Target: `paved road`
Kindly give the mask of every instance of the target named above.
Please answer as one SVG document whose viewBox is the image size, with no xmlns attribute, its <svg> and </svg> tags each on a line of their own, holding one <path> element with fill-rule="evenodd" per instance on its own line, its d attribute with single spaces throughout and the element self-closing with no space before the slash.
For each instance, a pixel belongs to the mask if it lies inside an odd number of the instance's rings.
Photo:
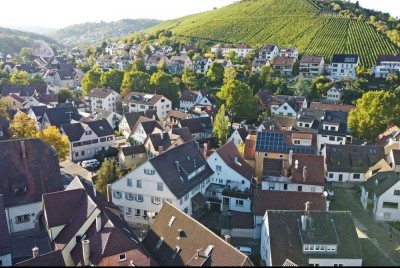
<svg viewBox="0 0 400 268">
<path fill-rule="evenodd" d="M 91 181 L 92 179 L 92 175 L 94 175 L 94 173 L 92 173 L 81 167 L 80 165 L 69 160 L 64 160 L 66 161 L 60 162 L 60 164 L 61 172 L 74 176 L 78 175 L 86 179 Z"/>
<path fill-rule="evenodd" d="M 400 237 L 393 234 L 391 239 L 389 236 L 389 232 L 373 219 L 372 214 L 364 210 L 359 199 L 359 193 L 354 189 L 350 189 L 334 188 L 335 194 L 335 200 L 331 205 L 331 210 L 347 210 L 351 211 L 356 226 L 357 232 L 360 238 L 365 238 L 371 241 L 376 246 L 377 250 L 381 250 L 384 255 L 389 258 L 394 265 L 399 266 L 400 264 Z"/>
</svg>

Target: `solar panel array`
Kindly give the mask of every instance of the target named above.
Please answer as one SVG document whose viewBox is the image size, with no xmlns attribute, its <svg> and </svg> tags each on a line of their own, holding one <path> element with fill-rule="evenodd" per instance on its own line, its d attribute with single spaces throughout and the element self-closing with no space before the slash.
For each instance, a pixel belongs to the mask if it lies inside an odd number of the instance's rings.
<svg viewBox="0 0 400 268">
<path fill-rule="evenodd" d="M 301 146 L 288 145 L 285 141 L 283 133 L 277 132 L 258 132 L 257 135 L 256 147 L 256 151 L 271 152 L 287 153 L 291 150 L 293 150 L 293 153 L 315 154 L 315 149 L 307 147 Z"/>
</svg>

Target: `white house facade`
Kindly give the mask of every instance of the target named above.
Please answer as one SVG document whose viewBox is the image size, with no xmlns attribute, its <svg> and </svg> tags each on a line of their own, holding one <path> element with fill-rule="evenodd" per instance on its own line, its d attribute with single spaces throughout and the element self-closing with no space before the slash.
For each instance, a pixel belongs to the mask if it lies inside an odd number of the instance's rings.
<svg viewBox="0 0 400 268">
<path fill-rule="evenodd" d="M 336 79 L 340 79 L 345 76 L 347 76 L 353 79 L 356 78 L 356 70 L 360 63 L 360 59 L 358 55 L 350 54 L 334 54 L 331 61 L 331 76 Z"/>
<path fill-rule="evenodd" d="M 92 112 L 97 109 L 102 109 L 114 112 L 118 111 L 117 110 L 117 103 L 121 101 L 122 100 L 122 96 L 118 93 L 110 89 L 100 88 L 96 88 L 89 91 L 85 97 L 86 101 L 86 109 L 88 112 Z"/>
</svg>

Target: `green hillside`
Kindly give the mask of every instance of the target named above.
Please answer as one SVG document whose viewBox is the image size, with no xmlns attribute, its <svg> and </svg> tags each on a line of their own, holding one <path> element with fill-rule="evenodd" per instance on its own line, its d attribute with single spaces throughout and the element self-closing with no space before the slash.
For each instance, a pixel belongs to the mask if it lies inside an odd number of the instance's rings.
<svg viewBox="0 0 400 268">
<path fill-rule="evenodd" d="M 9 29 L 0 27 L 0 52 L 5 53 L 19 53 L 23 47 L 30 47 L 39 52 L 43 52 L 43 50 L 48 50 L 45 48 L 56 47 L 61 46 L 54 40 L 48 37 L 38 34 Z"/>
<path fill-rule="evenodd" d="M 361 56 L 362 65 L 369 67 L 375 64 L 377 54 L 389 54 L 400 53 L 400 48 L 384 36 L 376 31 L 373 26 L 365 22 L 347 18 L 337 15 L 327 15 L 320 11 L 319 6 L 310 0 L 248 0 L 235 3 L 219 9 L 167 21 L 152 28 L 146 32 L 152 33 L 165 29 L 172 31 L 175 36 L 204 41 L 208 46 L 217 43 L 234 43 L 245 42 L 254 46 L 259 46 L 265 43 L 276 43 L 281 47 L 296 46 L 301 54 L 323 55 L 328 63 L 334 53 L 357 53 Z"/>
</svg>

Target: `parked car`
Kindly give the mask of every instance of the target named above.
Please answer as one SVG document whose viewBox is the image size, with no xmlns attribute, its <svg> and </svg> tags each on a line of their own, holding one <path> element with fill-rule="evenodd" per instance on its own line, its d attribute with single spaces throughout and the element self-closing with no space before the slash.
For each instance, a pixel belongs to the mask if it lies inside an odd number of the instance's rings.
<svg viewBox="0 0 400 268">
<path fill-rule="evenodd" d="M 88 159 L 90 160 L 85 160 L 81 162 L 81 166 L 84 168 L 85 168 L 91 165 L 98 165 L 100 164 L 98 160 L 96 159 Z"/>
</svg>

